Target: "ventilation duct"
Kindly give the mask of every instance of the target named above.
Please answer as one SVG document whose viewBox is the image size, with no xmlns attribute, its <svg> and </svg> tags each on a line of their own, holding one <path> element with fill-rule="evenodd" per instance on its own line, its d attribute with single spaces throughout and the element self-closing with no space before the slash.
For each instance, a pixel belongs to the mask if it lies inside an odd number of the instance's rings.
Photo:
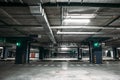
<svg viewBox="0 0 120 80">
<path fill-rule="evenodd" d="M 40 3 L 40 6 L 30 6 L 30 10 L 33 15 L 43 15 L 44 14 L 44 10 L 42 8 Z"/>
<path fill-rule="evenodd" d="M 43 8 L 42 7 L 40 3 L 40 6 L 30 6 L 30 10 L 33 16 L 37 17 L 36 18 L 41 24 L 44 28 L 44 29 L 46 32 L 46 33 L 49 37 L 51 41 L 55 44 L 56 44 L 56 40 L 55 39 L 52 31 L 50 27 L 50 24 L 49 23 L 46 15 Z"/>
</svg>

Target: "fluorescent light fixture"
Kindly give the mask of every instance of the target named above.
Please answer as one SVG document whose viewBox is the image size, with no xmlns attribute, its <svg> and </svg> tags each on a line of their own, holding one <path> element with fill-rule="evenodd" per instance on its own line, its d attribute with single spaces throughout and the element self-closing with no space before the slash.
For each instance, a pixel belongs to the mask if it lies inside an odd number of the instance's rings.
<svg viewBox="0 0 120 80">
<path fill-rule="evenodd" d="M 0 49 L 3 49 L 3 47 L 0 47 Z"/>
<path fill-rule="evenodd" d="M 66 47 L 62 47 L 61 50 L 68 50 L 68 48 Z"/>
<path fill-rule="evenodd" d="M 68 19 L 86 19 L 91 18 L 95 18 L 96 14 L 68 14 L 64 16 L 63 17 L 63 18 Z"/>
<path fill-rule="evenodd" d="M 89 23 L 90 21 L 90 19 L 64 19 L 63 22 L 66 23 Z"/>
<path fill-rule="evenodd" d="M 105 50 L 105 53 L 108 53 L 108 50 Z"/>
<path fill-rule="evenodd" d="M 58 31 L 57 34 L 79 34 L 83 35 L 88 34 L 86 35 L 93 34 L 104 34 L 101 32 L 62 32 Z"/>
<path fill-rule="evenodd" d="M 82 49 L 88 51 L 90 49 L 88 48 L 84 48 Z"/>
<path fill-rule="evenodd" d="M 119 49 L 120 49 L 120 47 L 116 48 Z"/>
<path fill-rule="evenodd" d="M 83 15 L 71 15 L 69 16 L 64 16 L 65 18 L 69 18 L 70 19 L 71 18 L 73 19 L 77 19 L 84 18 L 82 19 L 87 18 L 94 18 L 96 16 L 91 16 L 87 15 L 89 16 L 85 15 L 87 16 Z"/>
</svg>

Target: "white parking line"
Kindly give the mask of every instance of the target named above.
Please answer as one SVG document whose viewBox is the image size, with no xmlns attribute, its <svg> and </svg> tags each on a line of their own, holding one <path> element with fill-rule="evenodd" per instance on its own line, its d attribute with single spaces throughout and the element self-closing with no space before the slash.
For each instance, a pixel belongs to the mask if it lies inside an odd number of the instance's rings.
<svg viewBox="0 0 120 80">
<path fill-rule="evenodd" d="M 62 68 L 63 70 L 67 70 L 68 68 L 68 62 L 62 62 Z"/>
<path fill-rule="evenodd" d="M 93 66 L 93 64 L 89 64 L 89 66 Z"/>
<path fill-rule="evenodd" d="M 30 66 L 27 64 L 23 65 L 26 66 Z"/>
<path fill-rule="evenodd" d="M 49 65 L 53 67 L 54 66 L 56 65 L 51 64 L 53 65 Z"/>
<path fill-rule="evenodd" d="M 40 63 L 38 66 L 42 66 Z"/>
<path fill-rule="evenodd" d="M 59 67 L 62 65 L 57 65 Z"/>
<path fill-rule="evenodd" d="M 35 64 L 30 65 L 33 66 L 35 66 Z"/>
<path fill-rule="evenodd" d="M 76 64 L 76 66 L 80 66 L 80 64 Z"/>
<path fill-rule="evenodd" d="M 82 66 L 87 66 L 87 64 L 83 64 Z"/>
<path fill-rule="evenodd" d="M 72 64 L 71 64 L 70 66 L 76 66 Z"/>
<path fill-rule="evenodd" d="M 99 64 L 95 64 L 95 66 L 101 66 Z"/>
<path fill-rule="evenodd" d="M 49 65 L 47 64 L 44 65 L 45 67 Z"/>
</svg>

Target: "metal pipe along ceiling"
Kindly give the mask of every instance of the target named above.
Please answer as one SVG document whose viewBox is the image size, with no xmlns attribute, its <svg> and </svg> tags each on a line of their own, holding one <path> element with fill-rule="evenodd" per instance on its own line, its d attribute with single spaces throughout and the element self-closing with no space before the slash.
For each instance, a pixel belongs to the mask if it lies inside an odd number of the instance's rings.
<svg viewBox="0 0 120 80">
<path fill-rule="evenodd" d="M 105 27 L 93 26 L 51 26 L 51 29 L 105 29 L 116 30 L 120 30 L 120 28 L 114 27 Z"/>
</svg>

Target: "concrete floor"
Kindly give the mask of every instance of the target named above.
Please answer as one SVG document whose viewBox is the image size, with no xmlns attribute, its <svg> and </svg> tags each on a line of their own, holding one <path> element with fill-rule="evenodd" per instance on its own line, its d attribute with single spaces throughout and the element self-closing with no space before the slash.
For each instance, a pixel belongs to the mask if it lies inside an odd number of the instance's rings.
<svg viewBox="0 0 120 80">
<path fill-rule="evenodd" d="M 0 80 L 120 80 L 120 61 L 110 62 L 106 62 L 103 64 L 92 64 L 80 62 L 55 62 L 49 61 L 51 62 L 40 62 L 29 64 L 19 64 L 19 65 L 7 63 L 0 63 Z"/>
</svg>

